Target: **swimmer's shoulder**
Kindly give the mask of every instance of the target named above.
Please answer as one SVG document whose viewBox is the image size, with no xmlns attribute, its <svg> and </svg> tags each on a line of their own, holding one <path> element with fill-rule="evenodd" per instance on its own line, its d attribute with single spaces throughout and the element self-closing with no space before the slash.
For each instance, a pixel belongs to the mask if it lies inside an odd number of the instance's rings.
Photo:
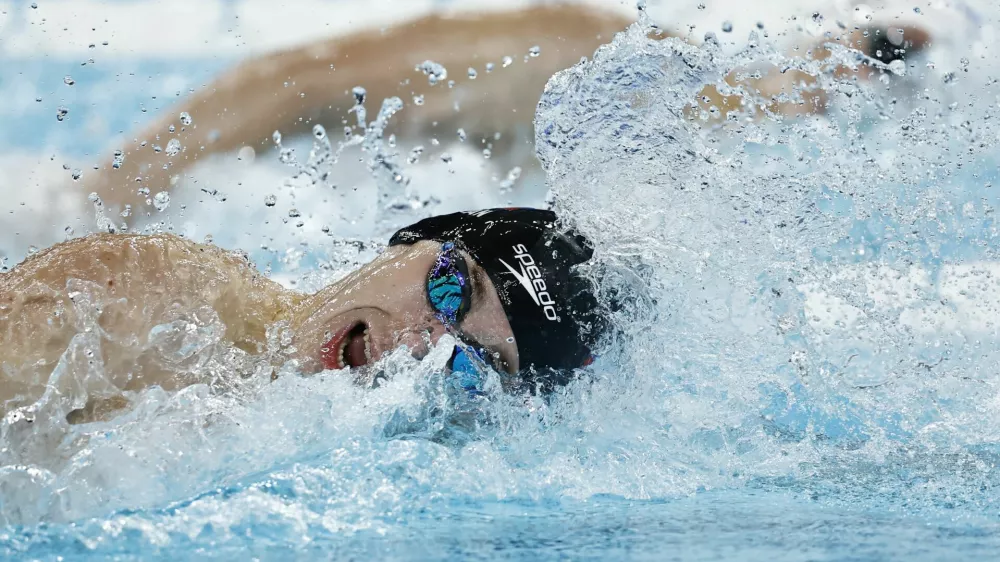
<svg viewBox="0 0 1000 562">
<path fill-rule="evenodd" d="M 237 277 L 253 283 L 268 282 L 252 264 L 245 253 L 226 250 L 210 244 L 204 244 L 170 233 L 145 234 L 133 233 L 94 233 L 59 243 L 33 254 L 0 277 L 0 290 L 12 289 L 11 285 L 31 281 L 62 285 L 67 278 L 78 278 L 112 285 L 126 277 L 142 278 L 147 282 L 156 278 L 177 277 L 192 277 L 211 281 Z"/>
</svg>

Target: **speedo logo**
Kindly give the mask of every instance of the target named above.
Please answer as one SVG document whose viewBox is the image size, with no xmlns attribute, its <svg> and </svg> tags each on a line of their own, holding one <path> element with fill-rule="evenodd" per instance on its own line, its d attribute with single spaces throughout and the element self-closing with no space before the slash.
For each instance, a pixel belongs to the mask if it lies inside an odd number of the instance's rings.
<svg viewBox="0 0 1000 562">
<path fill-rule="evenodd" d="M 520 271 L 516 270 L 502 259 L 499 260 L 528 292 L 534 302 L 542 308 L 547 319 L 555 322 L 559 319 L 554 306 L 554 302 L 548 291 L 545 282 L 541 277 L 541 273 L 527 249 L 522 243 L 512 246 L 520 266 Z"/>
</svg>

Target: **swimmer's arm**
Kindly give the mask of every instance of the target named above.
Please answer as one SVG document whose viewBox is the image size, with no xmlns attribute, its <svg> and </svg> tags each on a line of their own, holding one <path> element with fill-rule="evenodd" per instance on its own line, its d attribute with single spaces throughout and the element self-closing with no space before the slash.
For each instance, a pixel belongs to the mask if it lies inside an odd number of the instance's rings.
<svg viewBox="0 0 1000 562">
<path fill-rule="evenodd" d="M 295 297 L 259 273 L 242 256 L 171 235 L 135 235 L 97 234 L 58 244 L 31 257 L 0 278 L 0 406 L 15 398 L 36 399 L 76 335 L 97 332 L 105 371 L 115 387 L 123 390 L 158 384 L 167 388 L 173 386 L 169 371 L 142 363 L 151 328 L 197 309 L 216 314 L 224 329 L 223 339 L 252 354 L 263 348 L 267 326 L 286 314 Z"/>
</svg>

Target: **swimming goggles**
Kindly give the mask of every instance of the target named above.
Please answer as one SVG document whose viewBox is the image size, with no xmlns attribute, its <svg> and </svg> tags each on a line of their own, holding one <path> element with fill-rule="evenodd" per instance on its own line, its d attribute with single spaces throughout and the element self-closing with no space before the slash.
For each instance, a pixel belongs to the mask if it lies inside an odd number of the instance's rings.
<svg viewBox="0 0 1000 562">
<path fill-rule="evenodd" d="M 455 375 L 454 382 L 468 393 L 470 397 L 482 395 L 482 388 L 487 372 L 487 351 L 463 342 L 457 326 L 470 308 L 472 291 L 471 280 L 465 258 L 453 242 L 445 242 L 428 274 L 427 281 L 427 293 L 428 299 L 438 318 L 459 342 L 456 346 L 447 367 Z"/>
</svg>

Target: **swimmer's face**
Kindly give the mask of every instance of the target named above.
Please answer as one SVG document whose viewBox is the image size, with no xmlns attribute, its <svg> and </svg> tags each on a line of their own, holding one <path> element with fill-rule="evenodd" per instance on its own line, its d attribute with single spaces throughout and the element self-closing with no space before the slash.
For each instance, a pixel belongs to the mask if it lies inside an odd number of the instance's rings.
<svg viewBox="0 0 1000 562">
<path fill-rule="evenodd" d="M 513 373 L 519 368 L 517 349 L 510 326 L 494 286 L 484 271 L 465 252 L 460 252 L 470 285 L 462 300 L 463 308 L 457 323 L 443 321 L 441 311 L 432 305 L 428 293 L 428 276 L 442 252 L 442 243 L 421 241 L 411 245 L 392 246 L 373 261 L 334 285 L 307 299 L 293 326 L 296 337 L 295 345 L 301 355 L 304 372 L 348 368 L 360 372 L 384 355 L 404 344 L 416 358 L 422 358 L 443 334 L 450 332 L 467 343 L 485 350 L 498 370 Z"/>
</svg>

